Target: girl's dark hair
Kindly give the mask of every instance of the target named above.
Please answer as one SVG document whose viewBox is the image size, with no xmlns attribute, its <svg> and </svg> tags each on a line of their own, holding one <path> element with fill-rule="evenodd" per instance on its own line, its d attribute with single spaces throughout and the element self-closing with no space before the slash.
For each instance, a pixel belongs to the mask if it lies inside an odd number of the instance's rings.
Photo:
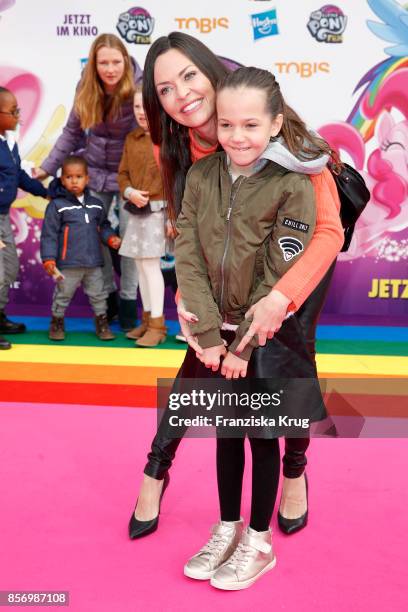
<svg viewBox="0 0 408 612">
<path fill-rule="evenodd" d="M 172 120 L 162 107 L 157 94 L 154 81 L 154 69 L 157 58 L 171 49 L 176 49 L 184 55 L 208 78 L 215 90 L 218 84 L 229 72 L 227 68 L 202 42 L 187 34 L 180 32 L 172 32 L 167 36 L 162 36 L 153 43 L 148 52 L 145 62 L 143 76 L 143 104 L 149 127 L 151 138 L 154 144 L 160 145 L 160 158 L 164 189 L 165 195 L 168 202 L 168 208 L 170 219 L 174 222 L 180 210 L 185 185 L 186 175 L 192 163 L 190 151 L 190 141 L 188 128 Z"/>
<path fill-rule="evenodd" d="M 218 83 L 217 93 L 224 89 L 251 88 L 264 91 L 266 96 L 266 108 L 273 118 L 282 113 L 283 119 L 281 133 L 290 152 L 300 159 L 305 161 L 315 159 L 325 154 L 335 158 L 336 156 L 326 141 L 310 132 L 301 118 L 285 101 L 281 92 L 279 84 L 271 72 L 253 67 L 242 67 L 229 74 Z"/>
</svg>

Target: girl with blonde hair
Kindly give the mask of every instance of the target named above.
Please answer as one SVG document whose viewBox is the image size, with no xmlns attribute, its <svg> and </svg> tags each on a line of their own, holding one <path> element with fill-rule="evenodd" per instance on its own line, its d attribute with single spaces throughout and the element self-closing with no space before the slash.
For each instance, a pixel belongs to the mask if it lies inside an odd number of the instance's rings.
<svg viewBox="0 0 408 612">
<path fill-rule="evenodd" d="M 88 162 L 91 192 L 102 201 L 107 213 L 114 202 L 118 199 L 119 191 L 117 175 L 126 135 L 136 127 L 133 109 L 133 98 L 134 86 L 142 80 L 142 72 L 138 64 L 128 53 L 126 48 L 119 38 L 112 34 L 101 34 L 94 40 L 89 53 L 88 61 L 76 90 L 73 107 L 62 133 L 48 156 L 34 172 L 34 177 L 42 179 L 50 175 L 55 175 L 65 157 L 72 153 L 80 153 Z M 135 325 L 137 278 L 133 261 L 128 258 L 121 258 L 121 284 L 119 313 L 121 325 L 125 329 L 130 329 Z M 109 292 L 108 305 L 108 315 L 110 319 L 117 311 L 117 296 L 111 258 L 108 248 L 104 248 L 104 275 L 105 289 Z M 123 235 L 129 215 L 119 207 L 119 232 Z"/>
</svg>

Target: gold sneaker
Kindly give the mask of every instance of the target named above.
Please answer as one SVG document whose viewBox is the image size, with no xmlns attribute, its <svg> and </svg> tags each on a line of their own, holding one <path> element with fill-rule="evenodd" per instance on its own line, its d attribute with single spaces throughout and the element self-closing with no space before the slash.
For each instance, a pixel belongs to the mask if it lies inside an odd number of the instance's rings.
<svg viewBox="0 0 408 612">
<path fill-rule="evenodd" d="M 271 535 L 271 531 L 257 532 L 249 527 L 243 533 L 240 541 L 237 547 L 229 559 L 222 565 L 218 569 L 213 575 L 211 579 L 211 585 L 219 589 L 228 590 L 241 590 L 249 587 L 264 574 L 273 568 L 276 563 L 276 558 L 273 553 Z"/>
<path fill-rule="evenodd" d="M 202 549 L 188 561 L 184 567 L 184 575 L 197 580 L 206 580 L 210 579 L 220 565 L 229 558 L 236 547 L 241 538 L 243 527 L 243 518 L 238 521 L 231 522 L 227 521 L 221 521 L 212 527 L 211 531 L 212 536 Z"/>
</svg>

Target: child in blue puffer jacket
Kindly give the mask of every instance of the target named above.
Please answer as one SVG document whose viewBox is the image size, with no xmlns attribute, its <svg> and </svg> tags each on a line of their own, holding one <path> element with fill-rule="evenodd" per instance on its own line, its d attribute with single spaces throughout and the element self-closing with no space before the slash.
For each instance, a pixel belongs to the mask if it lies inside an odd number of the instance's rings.
<svg viewBox="0 0 408 612">
<path fill-rule="evenodd" d="M 95 315 L 96 334 L 102 340 L 110 340 L 115 337 L 109 328 L 107 318 L 107 292 L 104 288 L 102 269 L 104 262 L 101 247 L 101 240 L 113 248 L 119 248 L 121 241 L 112 228 L 107 218 L 102 202 L 91 195 L 87 187 L 89 181 L 87 161 L 82 157 L 71 155 L 64 159 L 61 178 L 53 181 L 50 186 L 50 193 L 53 198 L 47 206 L 41 236 L 41 256 L 45 271 L 57 281 L 52 304 L 52 318 L 48 337 L 53 340 L 61 340 L 65 339 L 64 324 L 64 313 L 80 284 L 88 296 Z"/>
<path fill-rule="evenodd" d="M 14 238 L 10 222 L 10 208 L 17 196 L 18 187 L 36 196 L 47 197 L 47 190 L 39 181 L 30 177 L 22 168 L 18 148 L 14 138 L 14 132 L 19 121 L 20 113 L 14 94 L 6 88 L 0 86 L 0 334 L 12 334 L 23 333 L 26 329 L 24 324 L 11 321 L 7 318 L 4 310 L 8 302 L 10 286 L 16 281 L 19 270 L 19 262 Z M 8 340 L 0 336 L 0 349 L 10 349 L 11 345 Z"/>
</svg>

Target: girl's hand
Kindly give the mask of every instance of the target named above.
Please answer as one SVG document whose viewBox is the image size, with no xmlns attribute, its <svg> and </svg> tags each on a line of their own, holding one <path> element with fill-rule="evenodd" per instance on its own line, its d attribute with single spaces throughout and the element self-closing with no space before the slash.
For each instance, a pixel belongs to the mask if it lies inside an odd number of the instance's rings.
<svg viewBox="0 0 408 612">
<path fill-rule="evenodd" d="M 224 345 L 218 345 L 210 348 L 202 349 L 200 354 L 196 353 L 197 358 L 204 364 L 206 368 L 211 368 L 213 372 L 217 371 L 219 367 L 221 357 L 225 356 L 227 352 Z"/>
<path fill-rule="evenodd" d="M 196 353 L 197 358 L 202 354 L 203 349 L 199 345 L 195 336 L 191 334 L 191 330 L 189 324 L 191 322 L 198 322 L 198 319 L 196 315 L 190 312 L 186 311 L 183 301 L 180 296 L 177 305 L 177 309 L 179 322 L 182 334 L 186 339 L 189 345 Z"/>
<path fill-rule="evenodd" d="M 246 319 L 253 317 L 252 322 L 247 332 L 236 349 L 236 353 L 242 352 L 247 344 L 255 334 L 258 334 L 259 346 L 265 346 L 267 339 L 272 339 L 274 335 L 280 328 L 286 316 L 288 307 L 292 301 L 277 290 L 272 290 L 267 296 L 261 299 L 249 309 L 245 315 Z"/>
<path fill-rule="evenodd" d="M 227 380 L 232 378 L 236 379 L 240 377 L 246 377 L 247 372 L 248 362 L 238 357 L 234 354 L 229 351 L 223 361 L 221 369 L 221 374 L 226 377 Z"/>
<path fill-rule="evenodd" d="M 39 180 L 43 180 L 47 178 L 48 178 L 49 174 L 44 170 L 40 167 L 37 167 L 32 169 L 32 177 Z"/>
<path fill-rule="evenodd" d="M 166 236 L 171 239 L 173 239 L 176 237 L 177 233 L 170 220 L 167 220 L 166 223 Z"/>
<path fill-rule="evenodd" d="M 135 205 L 139 208 L 141 208 L 147 205 L 149 201 L 149 191 L 145 191 L 134 189 L 129 198 L 129 201 Z"/>
</svg>

